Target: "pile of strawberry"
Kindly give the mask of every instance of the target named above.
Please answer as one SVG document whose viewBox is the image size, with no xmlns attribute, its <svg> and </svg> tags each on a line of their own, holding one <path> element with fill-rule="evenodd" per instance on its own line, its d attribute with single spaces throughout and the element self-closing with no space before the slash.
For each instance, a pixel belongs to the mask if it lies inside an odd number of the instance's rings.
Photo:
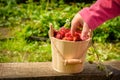
<svg viewBox="0 0 120 80">
<path fill-rule="evenodd" d="M 71 35 L 70 29 L 68 28 L 62 27 L 57 31 L 56 29 L 54 32 L 54 37 L 58 39 L 72 41 L 81 41 L 82 40 L 81 37 L 81 30 L 76 30 L 74 34 L 75 35 Z"/>
</svg>

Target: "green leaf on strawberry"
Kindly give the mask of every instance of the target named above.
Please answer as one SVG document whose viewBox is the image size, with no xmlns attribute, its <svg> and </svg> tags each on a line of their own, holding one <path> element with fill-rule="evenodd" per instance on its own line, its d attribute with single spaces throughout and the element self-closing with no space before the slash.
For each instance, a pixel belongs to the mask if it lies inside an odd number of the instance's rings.
<svg viewBox="0 0 120 80">
<path fill-rule="evenodd" d="M 66 19 L 66 22 L 64 26 L 66 28 L 70 28 L 70 23 L 71 25 L 70 19 Z"/>
</svg>

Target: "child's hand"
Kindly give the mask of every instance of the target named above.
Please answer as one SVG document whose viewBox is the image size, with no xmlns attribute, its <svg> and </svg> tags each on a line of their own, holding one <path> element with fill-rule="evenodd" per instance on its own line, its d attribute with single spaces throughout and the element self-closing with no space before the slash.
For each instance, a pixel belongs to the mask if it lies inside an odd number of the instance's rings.
<svg viewBox="0 0 120 80">
<path fill-rule="evenodd" d="M 84 40 L 85 40 L 89 37 L 87 37 L 88 33 L 90 30 L 88 26 L 83 20 L 79 13 L 77 13 L 72 20 L 71 25 L 71 32 L 73 36 L 75 31 L 75 30 L 80 27 L 82 27 L 81 39 Z"/>
</svg>

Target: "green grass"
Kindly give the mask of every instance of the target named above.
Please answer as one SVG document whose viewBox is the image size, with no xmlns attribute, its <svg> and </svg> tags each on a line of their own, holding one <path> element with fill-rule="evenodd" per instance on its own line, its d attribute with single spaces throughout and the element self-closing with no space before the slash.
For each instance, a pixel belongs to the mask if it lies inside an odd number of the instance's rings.
<svg viewBox="0 0 120 80">
<path fill-rule="evenodd" d="M 44 42 L 38 41 L 26 42 L 26 41 L 22 39 L 16 40 L 13 39 L 13 40 L 0 41 L 0 62 L 37 62 L 50 61 L 52 60 L 51 55 L 52 57 L 51 51 L 51 47 L 50 42 Z M 94 43 L 95 49 L 91 46 L 88 50 L 87 53 L 87 58 L 86 56 L 87 61 L 97 61 L 98 59 L 96 55 L 96 53 L 99 57 L 100 61 L 116 60 L 120 60 L 120 54 L 119 56 L 120 50 L 120 43 L 113 44 L 111 43 Z"/>
<path fill-rule="evenodd" d="M 88 50 L 88 54 L 87 52 L 88 56 L 87 54 L 87 60 L 90 61 L 100 61 L 98 60 L 102 61 L 115 60 L 120 60 L 120 42 L 118 43 L 113 43 L 115 44 L 111 43 L 94 43 L 93 46 L 91 46 Z"/>
<path fill-rule="evenodd" d="M 40 61 L 38 62 L 45 61 L 51 61 L 51 53 L 50 44 L 46 42 L 36 42 L 38 41 L 31 42 L 29 43 L 24 40 L 20 39 L 22 40 L 9 40 L 2 42 L 4 41 L 0 41 L 0 46 L 1 44 L 0 49 L 0 62 L 36 62 Z"/>
</svg>

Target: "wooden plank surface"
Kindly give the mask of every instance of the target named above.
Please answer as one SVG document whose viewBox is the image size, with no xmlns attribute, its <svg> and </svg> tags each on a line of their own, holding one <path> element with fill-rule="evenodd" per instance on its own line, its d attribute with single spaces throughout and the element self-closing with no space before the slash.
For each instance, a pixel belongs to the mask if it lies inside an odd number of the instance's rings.
<svg viewBox="0 0 120 80">
<path fill-rule="evenodd" d="M 81 73 L 73 74 L 67 74 L 59 73 L 53 70 L 52 67 L 51 62 L 41 62 L 25 63 L 0 63 L 0 79 L 3 80 L 27 80 L 25 79 L 30 80 L 66 80 L 64 79 L 69 80 L 120 80 L 120 61 L 114 61 L 110 62 L 105 62 L 104 64 L 106 65 L 107 69 L 108 70 L 112 72 L 111 75 L 107 76 L 106 75 L 106 71 L 102 71 L 98 69 L 96 64 L 95 63 L 93 64 L 85 63 L 84 69 Z"/>
</svg>

